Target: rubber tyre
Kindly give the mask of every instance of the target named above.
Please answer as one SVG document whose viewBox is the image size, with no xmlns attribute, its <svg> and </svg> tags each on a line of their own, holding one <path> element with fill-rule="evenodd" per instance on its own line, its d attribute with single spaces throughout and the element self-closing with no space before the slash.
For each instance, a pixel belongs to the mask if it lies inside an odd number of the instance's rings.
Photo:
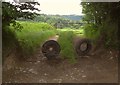
<svg viewBox="0 0 120 85">
<path fill-rule="evenodd" d="M 45 42 L 42 46 L 42 51 L 43 55 L 47 57 L 48 59 L 52 59 L 58 56 L 60 52 L 61 51 L 60 46 L 57 42 L 58 41 L 53 40 L 49 40 Z M 52 48 L 52 50 L 51 51 L 48 49 Z"/>
<path fill-rule="evenodd" d="M 88 39 L 80 39 L 76 44 L 75 48 L 76 52 L 79 56 L 83 56 L 88 54 L 92 47 L 91 41 Z M 87 47 L 84 51 L 80 49 L 80 48 L 83 43 L 86 43 L 87 45 Z"/>
</svg>

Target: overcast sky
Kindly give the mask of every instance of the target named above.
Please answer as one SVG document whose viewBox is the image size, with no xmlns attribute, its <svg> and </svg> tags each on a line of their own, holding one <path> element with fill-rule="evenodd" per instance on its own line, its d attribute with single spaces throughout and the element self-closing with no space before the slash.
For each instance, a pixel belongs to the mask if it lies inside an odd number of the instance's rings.
<svg viewBox="0 0 120 85">
<path fill-rule="evenodd" d="M 80 2 L 82 1 L 79 0 L 37 0 L 41 3 L 40 4 L 41 13 L 50 14 L 54 14 L 67 15 L 72 14 L 81 15 L 82 13 L 82 6 L 80 6 Z"/>
<path fill-rule="evenodd" d="M 73 14 L 78 15 L 82 15 L 82 6 L 80 5 L 81 1 L 82 0 L 35 0 L 37 1 L 41 4 L 40 5 L 38 8 L 41 10 L 40 13 L 49 14 L 53 14 L 56 15 L 54 14 L 64 15 L 68 15 Z M 14 1 L 12 0 L 5 0 L 8 1 Z M 20 0 L 15 0 L 18 1 Z"/>
</svg>

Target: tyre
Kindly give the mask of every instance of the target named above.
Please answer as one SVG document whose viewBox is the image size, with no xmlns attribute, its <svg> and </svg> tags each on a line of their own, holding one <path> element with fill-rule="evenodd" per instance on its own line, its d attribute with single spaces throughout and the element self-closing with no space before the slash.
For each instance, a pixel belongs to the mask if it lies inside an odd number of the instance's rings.
<svg viewBox="0 0 120 85">
<path fill-rule="evenodd" d="M 80 39 L 76 44 L 75 48 L 76 52 L 79 56 L 83 56 L 87 54 L 88 54 L 92 47 L 91 41 L 88 39 Z"/>
<path fill-rule="evenodd" d="M 42 46 L 42 51 L 43 55 L 47 57 L 48 59 L 52 59 L 58 56 L 60 52 L 61 48 L 60 50 L 60 45 L 56 42 L 58 41 L 51 40 L 49 40 L 45 42 Z"/>
</svg>

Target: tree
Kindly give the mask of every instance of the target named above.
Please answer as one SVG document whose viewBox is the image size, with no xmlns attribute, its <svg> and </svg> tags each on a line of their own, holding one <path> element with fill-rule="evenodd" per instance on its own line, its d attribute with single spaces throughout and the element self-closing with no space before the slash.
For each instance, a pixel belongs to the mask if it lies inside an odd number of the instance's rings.
<svg viewBox="0 0 120 85">
<path fill-rule="evenodd" d="M 101 42 L 101 43 L 113 46 L 113 44 L 116 45 L 118 45 L 117 31 L 118 29 L 118 23 L 120 19 L 119 14 L 120 16 L 120 2 L 116 2 L 112 3 L 108 2 L 109 3 L 101 2 L 102 3 L 96 2 L 83 2 L 81 3 L 83 7 L 83 13 L 85 14 L 84 21 L 86 21 L 88 25 L 92 24 L 96 26 L 97 27 L 92 27 L 94 31 L 94 28 L 96 28 L 95 30 L 97 29 L 100 33 L 99 39 Z M 87 29 L 89 29 L 88 27 Z"/>
<path fill-rule="evenodd" d="M 35 11 L 33 10 L 41 11 L 37 8 L 35 8 L 35 5 L 41 5 L 37 2 L 28 2 L 16 4 L 13 5 L 13 4 L 6 2 L 2 2 L 2 19 L 3 29 L 4 27 L 5 26 L 9 26 L 11 22 L 12 23 L 15 23 L 15 20 L 18 18 L 33 19 L 36 13 L 33 13 L 29 11 L 26 10 L 28 10 Z"/>
<path fill-rule="evenodd" d="M 36 13 L 32 12 L 31 11 L 37 10 L 37 11 L 41 11 L 37 8 L 35 8 L 35 5 L 41 5 L 37 2 L 32 2 L 18 3 L 14 3 L 2 2 L 2 34 L 3 50 L 3 59 L 7 57 L 6 56 L 10 53 L 8 52 L 14 49 L 19 48 L 16 50 L 20 50 L 18 52 L 20 53 L 21 50 L 18 49 L 22 49 L 21 48 L 19 44 L 19 42 L 16 37 L 15 32 L 10 29 L 10 27 L 9 27 L 12 22 L 13 26 L 17 26 L 15 30 L 19 30 L 21 27 L 21 25 L 15 21 L 19 18 L 32 19 L 35 17 Z M 32 10 L 30 11 L 27 10 Z"/>
</svg>

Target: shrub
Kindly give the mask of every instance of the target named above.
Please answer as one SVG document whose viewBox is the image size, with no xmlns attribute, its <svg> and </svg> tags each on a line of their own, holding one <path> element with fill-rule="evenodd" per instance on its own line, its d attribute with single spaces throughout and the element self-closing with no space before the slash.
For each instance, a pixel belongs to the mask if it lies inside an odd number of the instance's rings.
<svg viewBox="0 0 120 85">
<path fill-rule="evenodd" d="M 85 25 L 83 29 L 84 29 L 85 36 L 88 38 L 95 40 L 99 37 L 100 33 L 99 29 L 97 28 L 98 27 L 93 24 L 88 24 L 86 25 Z"/>
</svg>

